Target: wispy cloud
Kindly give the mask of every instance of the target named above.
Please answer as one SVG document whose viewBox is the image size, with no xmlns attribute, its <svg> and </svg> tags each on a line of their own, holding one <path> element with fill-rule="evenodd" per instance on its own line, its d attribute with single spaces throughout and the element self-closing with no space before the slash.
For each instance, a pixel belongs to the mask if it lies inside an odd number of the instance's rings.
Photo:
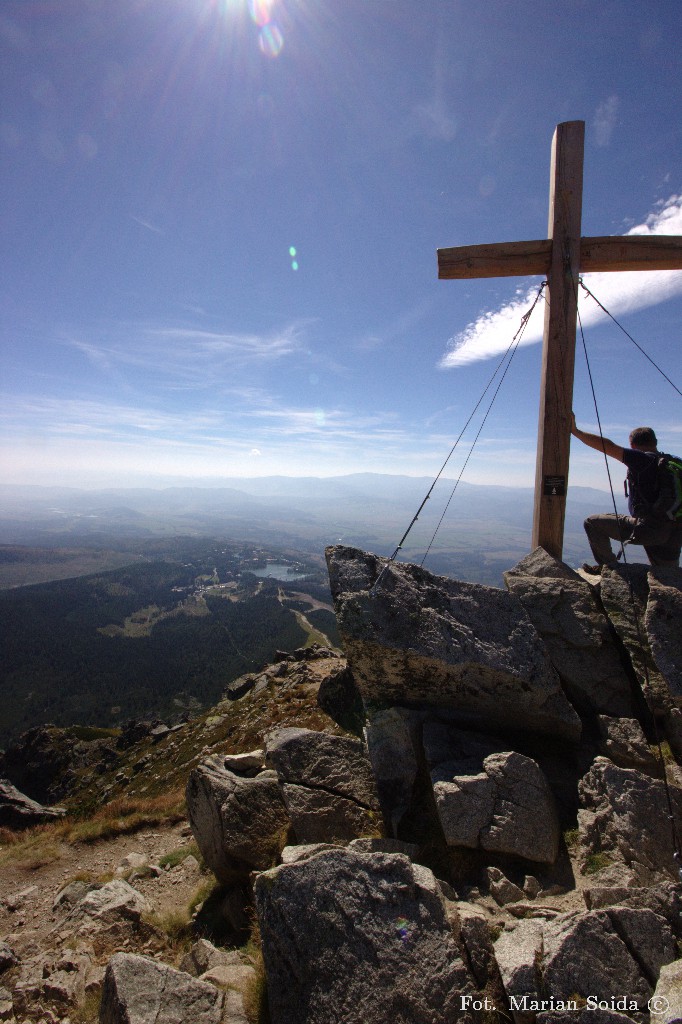
<svg viewBox="0 0 682 1024">
<path fill-rule="evenodd" d="M 155 340 L 166 347 L 170 344 L 175 355 L 188 353 L 192 359 L 199 357 L 208 359 L 240 356 L 250 359 L 271 360 L 290 355 L 300 349 L 300 325 L 291 325 L 283 329 L 266 335 L 253 334 L 210 332 L 194 328 L 174 327 L 153 328 L 148 333 L 149 341 Z"/>
<path fill-rule="evenodd" d="M 399 315 L 384 326 L 381 331 L 367 334 L 363 336 L 354 343 L 354 348 L 359 351 L 372 351 L 388 344 L 396 339 L 403 338 L 412 332 L 427 318 L 433 307 L 434 303 L 432 297 L 420 299 L 414 306 L 402 311 Z"/>
<path fill-rule="evenodd" d="M 159 234 L 163 235 L 164 233 L 161 228 L 146 220 L 130 214 L 131 219 L 148 230 L 153 232 Z"/>
<path fill-rule="evenodd" d="M 519 289 L 515 298 L 498 309 L 484 313 L 451 340 L 447 351 L 439 365 L 444 368 L 458 367 L 500 355 L 506 351 L 520 325 L 521 317 L 528 311 L 539 287 L 535 284 L 529 288 Z M 657 304 L 682 293 L 682 271 L 634 272 L 584 274 L 585 284 L 615 317 Z M 631 228 L 628 235 L 682 235 L 682 196 L 674 195 L 659 205 L 643 222 Z M 579 297 L 579 309 L 583 326 L 590 326 L 605 319 L 605 315 L 593 300 L 581 293 Z M 528 345 L 540 341 L 543 333 L 543 318 L 540 310 L 536 309 L 523 336 L 521 344 Z"/>
<path fill-rule="evenodd" d="M 454 115 L 448 107 L 445 91 L 445 75 L 444 66 L 441 60 L 437 59 L 435 64 L 434 83 L 434 89 L 430 98 L 422 103 L 415 104 L 412 109 L 412 120 L 417 131 L 428 138 L 440 141 L 449 142 L 453 140 L 457 133 L 457 123 Z"/>
<path fill-rule="evenodd" d="M 453 442 L 443 433 L 416 431 L 414 424 L 399 422 L 395 413 L 378 411 L 363 416 L 354 409 L 339 407 L 299 407 L 280 402 L 264 393 L 234 393 L 229 408 L 214 407 L 176 412 L 141 404 L 7 394 L 0 396 L 0 423 L 5 434 L 16 440 L 4 455 L 6 479 L 27 480 L 38 469 L 60 475 L 60 482 L 76 483 L 80 472 L 108 472 L 116 480 L 127 473 L 147 475 L 150 480 L 161 474 L 222 477 L 256 472 L 260 474 L 323 475 L 364 470 L 423 474 L 440 467 L 443 453 Z"/>
<path fill-rule="evenodd" d="M 227 368 L 231 371 L 248 365 L 272 363 L 302 351 L 305 323 L 298 322 L 264 334 L 211 331 L 186 326 L 125 324 L 103 330 L 97 339 L 68 338 L 66 343 L 79 351 L 100 371 L 112 376 L 119 376 L 129 370 L 133 370 L 138 381 L 146 374 L 165 388 L 196 389 L 206 387 L 215 388 L 216 382 L 225 377 Z"/>
<path fill-rule="evenodd" d="M 598 105 L 595 113 L 594 120 L 595 142 L 598 147 L 605 147 L 609 146 L 617 121 L 620 104 L 619 97 L 615 94 L 610 96 Z"/>
</svg>

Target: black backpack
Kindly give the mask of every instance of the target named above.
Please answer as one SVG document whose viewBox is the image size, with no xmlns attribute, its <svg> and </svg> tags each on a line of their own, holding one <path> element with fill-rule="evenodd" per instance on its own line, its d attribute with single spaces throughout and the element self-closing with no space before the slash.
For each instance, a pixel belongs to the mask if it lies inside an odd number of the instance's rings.
<svg viewBox="0 0 682 1024">
<path fill-rule="evenodd" d="M 682 458 L 660 452 L 657 462 L 658 480 L 658 497 L 654 506 L 657 513 L 662 514 L 668 519 L 682 524 Z"/>
</svg>

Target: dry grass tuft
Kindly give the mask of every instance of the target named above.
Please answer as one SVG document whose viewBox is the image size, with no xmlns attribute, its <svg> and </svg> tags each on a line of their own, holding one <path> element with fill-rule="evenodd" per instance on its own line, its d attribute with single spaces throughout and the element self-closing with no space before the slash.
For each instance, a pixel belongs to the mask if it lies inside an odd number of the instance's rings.
<svg viewBox="0 0 682 1024">
<path fill-rule="evenodd" d="M 206 901 L 216 887 L 214 880 L 207 880 L 198 887 L 184 908 L 177 908 L 164 912 L 154 912 L 145 916 L 145 921 L 163 935 L 169 946 L 175 950 L 188 948 L 190 944 L 196 937 L 194 925 L 194 918 L 197 908 Z"/>
<path fill-rule="evenodd" d="M 89 818 L 74 819 L 69 817 L 53 823 L 37 826 L 19 833 L 4 829 L 0 838 L 0 865 L 11 863 L 28 870 L 35 870 L 58 859 L 61 855 L 61 844 L 94 843 L 100 840 L 135 832 L 143 828 L 174 824 L 187 819 L 183 791 L 177 790 L 160 796 L 143 798 L 121 797 L 99 809 Z"/>
<path fill-rule="evenodd" d="M 100 1016 L 101 992 L 94 992 L 86 994 L 84 1002 L 75 1007 L 71 1007 L 69 1013 L 69 1020 L 74 1024 L 99 1024 Z"/>
<path fill-rule="evenodd" d="M 36 870 L 41 867 L 54 862 L 61 856 L 59 837 L 56 831 L 57 826 L 50 824 L 31 828 L 20 833 L 11 833 L 11 838 L 3 837 L 3 844 L 0 850 L 0 865 L 11 864 L 21 869 L 28 870 Z"/>
<path fill-rule="evenodd" d="M 174 824 L 187 818 L 183 791 L 176 791 L 154 797 L 121 797 L 114 800 L 93 814 L 90 818 L 66 824 L 64 839 L 70 843 L 89 843 L 119 835 L 132 833 L 146 827 Z"/>
<path fill-rule="evenodd" d="M 270 1024 L 271 1020 L 269 1010 L 266 972 L 264 963 L 260 933 L 257 921 L 254 919 L 249 940 L 245 949 L 256 972 L 254 977 L 248 982 L 244 995 L 244 1008 L 250 1024 Z"/>
</svg>

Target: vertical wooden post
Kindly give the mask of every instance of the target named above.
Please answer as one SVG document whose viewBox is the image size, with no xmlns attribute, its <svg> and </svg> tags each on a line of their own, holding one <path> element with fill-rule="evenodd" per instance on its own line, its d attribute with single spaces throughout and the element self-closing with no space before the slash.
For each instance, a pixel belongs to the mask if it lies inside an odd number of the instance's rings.
<svg viewBox="0 0 682 1024">
<path fill-rule="evenodd" d="M 584 132 L 584 121 L 573 121 L 558 125 L 553 138 L 550 183 L 549 237 L 553 239 L 551 262 L 548 277 L 549 294 L 545 313 L 532 546 L 541 546 L 555 557 L 562 558 L 564 521 L 568 475 L 577 311 L 578 281 L 580 262 Z"/>
</svg>

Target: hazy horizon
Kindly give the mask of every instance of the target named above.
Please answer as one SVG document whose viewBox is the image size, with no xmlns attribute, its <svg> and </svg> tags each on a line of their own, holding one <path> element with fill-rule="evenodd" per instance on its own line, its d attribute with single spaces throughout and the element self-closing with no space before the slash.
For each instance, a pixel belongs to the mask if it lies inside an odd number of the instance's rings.
<svg viewBox="0 0 682 1024">
<path fill-rule="evenodd" d="M 213 490 L 232 487 L 236 484 L 261 483 L 269 481 L 337 481 L 367 478 L 421 482 L 428 488 L 436 478 L 422 473 L 388 473 L 365 471 L 346 473 L 322 474 L 293 474 L 281 473 L 225 476 L 194 476 L 156 477 L 151 480 L 147 477 L 134 478 L 123 482 L 106 481 L 98 482 L 93 480 L 79 484 L 69 484 L 62 482 L 16 482 L 4 480 L 0 483 L 0 494 L 4 490 L 70 490 L 83 492 L 141 490 L 160 491 L 177 488 L 191 488 Z M 439 477 L 439 483 L 454 486 L 456 482 L 459 488 L 505 488 L 521 491 L 534 491 L 534 482 L 526 484 L 515 484 L 502 481 L 475 482 L 444 474 Z M 609 495 L 609 488 L 569 482 L 568 498 L 577 491 L 593 491 Z M 617 492 L 622 491 L 618 477 Z M 626 470 L 621 472 L 624 479 Z"/>
</svg>

